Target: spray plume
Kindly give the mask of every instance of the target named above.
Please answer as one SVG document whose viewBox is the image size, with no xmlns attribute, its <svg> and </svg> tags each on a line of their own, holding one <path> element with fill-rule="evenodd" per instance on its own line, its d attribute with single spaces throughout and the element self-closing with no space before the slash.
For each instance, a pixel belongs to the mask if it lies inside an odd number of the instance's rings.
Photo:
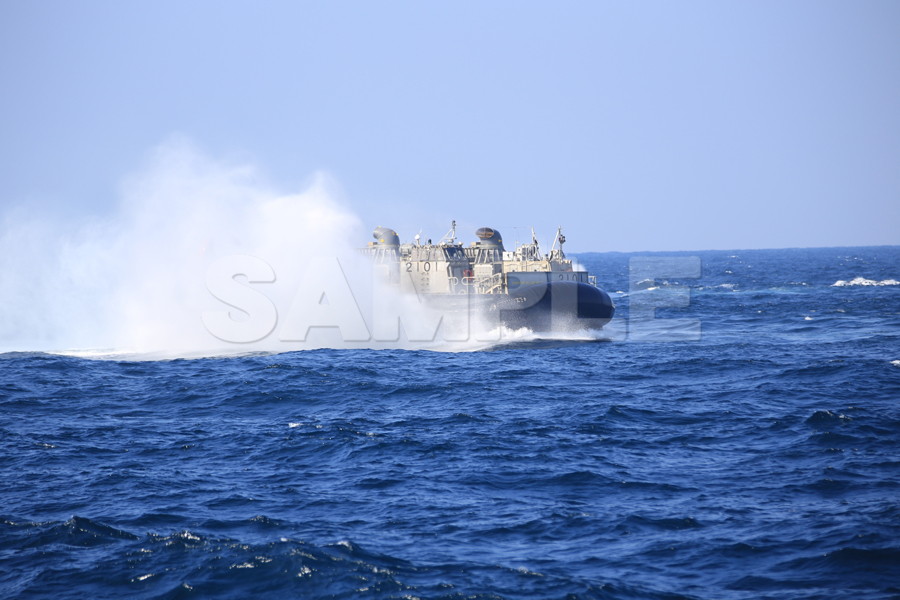
<svg viewBox="0 0 900 600">
<path fill-rule="evenodd" d="M 370 262 L 357 251 L 367 237 L 361 221 L 337 200 L 335 186 L 320 173 L 303 193 L 283 194 L 262 183 L 255 168 L 245 165 L 230 165 L 208 158 L 187 140 L 178 137 L 156 148 L 146 166 L 124 182 L 120 201 L 112 215 L 73 222 L 40 217 L 21 209 L 6 212 L 0 231 L 0 351 L 31 350 L 95 355 L 162 358 L 253 352 L 274 352 L 321 347 L 475 349 L 498 337 L 494 334 L 471 336 L 480 324 L 465 322 L 448 335 L 450 325 L 416 299 L 403 296 L 373 280 Z M 210 279 L 218 270 L 225 276 L 218 284 Z"/>
</svg>

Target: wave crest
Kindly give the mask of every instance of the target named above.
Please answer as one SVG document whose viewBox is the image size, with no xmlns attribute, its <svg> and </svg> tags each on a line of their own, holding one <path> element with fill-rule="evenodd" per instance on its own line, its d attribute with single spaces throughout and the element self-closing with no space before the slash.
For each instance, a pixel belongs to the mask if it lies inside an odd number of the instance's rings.
<svg viewBox="0 0 900 600">
<path fill-rule="evenodd" d="M 885 279 L 880 281 L 861 277 L 857 277 L 849 281 L 843 280 L 837 280 L 831 287 L 867 286 L 893 286 L 900 285 L 900 281 L 893 279 Z"/>
</svg>

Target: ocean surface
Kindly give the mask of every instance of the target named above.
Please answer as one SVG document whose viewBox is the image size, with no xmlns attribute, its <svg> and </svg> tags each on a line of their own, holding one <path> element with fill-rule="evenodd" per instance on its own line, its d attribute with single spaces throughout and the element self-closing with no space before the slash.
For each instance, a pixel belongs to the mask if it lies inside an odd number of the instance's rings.
<svg viewBox="0 0 900 600">
<path fill-rule="evenodd" d="M 316 350 L 222 358 L 133 360 L 19 352 L 0 354 L 0 598 L 316 598 L 877 599 L 900 596 L 900 247 L 879 247 L 646 254 L 593 253 L 577 256 L 614 295 L 620 317 L 607 335 L 565 340 L 536 334 L 469 352 L 406 350 Z M 669 288 L 690 304 L 657 308 L 655 318 L 700 322 L 688 335 L 628 336 L 629 308 Z M 635 255 L 700 261 L 700 277 L 635 279 L 628 267 Z"/>
</svg>

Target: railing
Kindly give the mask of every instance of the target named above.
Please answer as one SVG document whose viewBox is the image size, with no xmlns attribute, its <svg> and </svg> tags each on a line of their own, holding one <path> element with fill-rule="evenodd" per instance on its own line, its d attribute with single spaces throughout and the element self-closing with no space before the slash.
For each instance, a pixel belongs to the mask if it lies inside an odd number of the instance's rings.
<svg viewBox="0 0 900 600">
<path fill-rule="evenodd" d="M 505 289 L 505 281 L 503 273 L 496 273 L 486 277 L 464 277 L 460 280 L 463 285 L 470 289 L 469 293 L 486 294 L 492 294 L 503 293 Z"/>
<path fill-rule="evenodd" d="M 491 294 L 502 293 L 504 290 L 504 273 L 496 273 L 487 278 L 482 278 L 479 282 L 479 292 L 483 294 Z"/>
</svg>

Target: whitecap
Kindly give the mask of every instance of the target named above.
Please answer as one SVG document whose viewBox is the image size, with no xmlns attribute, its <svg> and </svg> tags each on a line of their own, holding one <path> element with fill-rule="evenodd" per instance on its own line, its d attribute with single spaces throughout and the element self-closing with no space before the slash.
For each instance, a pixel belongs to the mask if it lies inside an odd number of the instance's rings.
<svg viewBox="0 0 900 600">
<path fill-rule="evenodd" d="M 839 280 L 832 284 L 832 287 L 863 286 L 891 286 L 900 285 L 900 281 L 893 279 L 885 279 L 880 281 L 861 277 L 857 277 L 851 280 Z"/>
</svg>

